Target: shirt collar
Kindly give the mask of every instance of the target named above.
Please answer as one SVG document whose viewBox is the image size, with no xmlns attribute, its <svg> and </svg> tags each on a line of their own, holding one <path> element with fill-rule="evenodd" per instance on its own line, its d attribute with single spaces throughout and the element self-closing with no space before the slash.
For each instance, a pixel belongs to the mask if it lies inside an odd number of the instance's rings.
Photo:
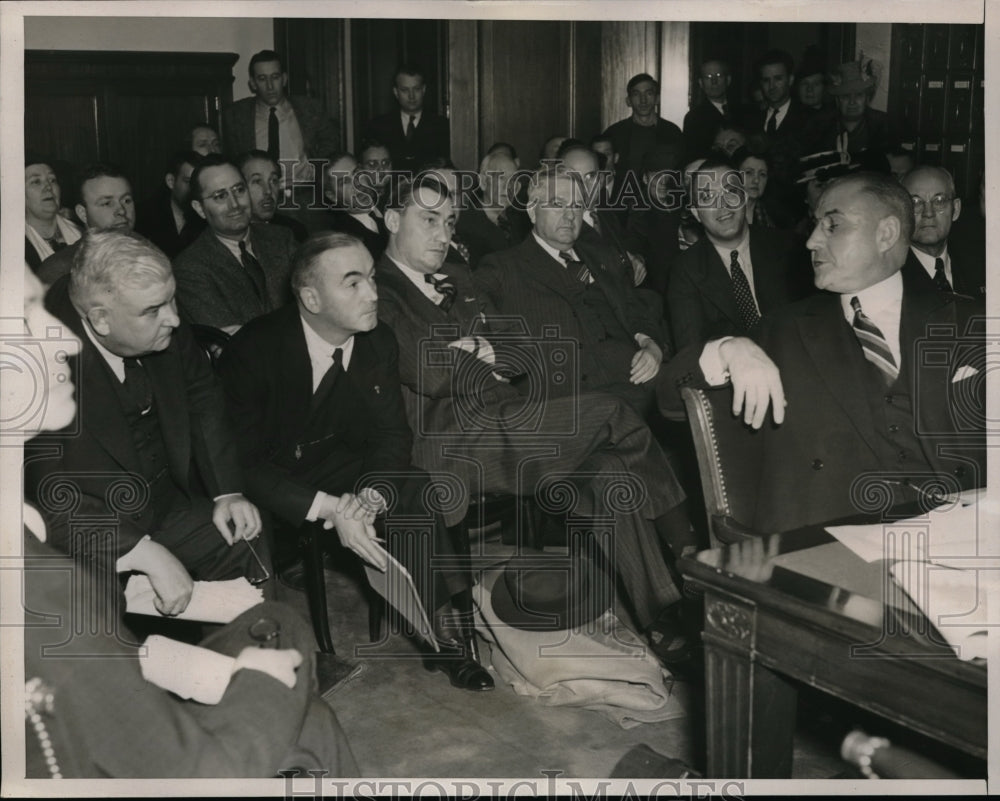
<svg viewBox="0 0 1000 801">
<path fill-rule="evenodd" d="M 333 345 L 321 337 L 310 325 L 306 319 L 300 313 L 300 318 L 310 359 L 313 364 L 322 366 L 319 376 L 320 380 L 332 363 L 332 354 L 337 347 L 342 348 L 342 366 L 344 370 L 348 369 L 353 351 L 355 336 L 350 337 L 340 345 Z M 314 368 L 314 379 L 317 372 Z"/>
<path fill-rule="evenodd" d="M 245 242 L 247 251 L 256 257 L 250 238 L 250 229 L 249 226 L 247 232 L 241 240 L 235 240 L 217 235 L 215 235 L 218 240 L 239 260 L 240 254 L 239 242 Z"/>
<path fill-rule="evenodd" d="M 738 251 L 740 264 L 745 271 L 750 265 L 749 236 L 749 224 L 743 238 L 735 247 L 718 245 L 710 239 L 710 241 L 722 260 L 728 272 L 731 261 L 731 254 L 733 250 Z"/>
<path fill-rule="evenodd" d="M 846 318 L 849 322 L 854 320 L 854 311 L 851 305 L 852 298 L 857 297 L 866 316 L 873 318 L 880 316 L 883 310 L 895 311 L 902 307 L 903 283 L 901 272 L 897 271 L 876 284 L 855 292 L 850 292 L 840 295 L 840 301 Z"/>
<path fill-rule="evenodd" d="M 565 266 L 565 262 L 559 253 L 566 251 L 561 251 L 553 247 L 540 238 L 533 229 L 532 234 L 539 245 L 562 266 Z M 573 258 L 579 260 L 574 249 L 571 247 L 567 249 Z"/>
<path fill-rule="evenodd" d="M 120 382 L 125 382 L 125 373 L 124 358 L 118 355 L 113 353 L 103 346 L 91 328 L 89 323 L 86 319 L 82 319 L 83 327 L 87 336 L 94 345 L 98 352 L 112 370 Z"/>
<path fill-rule="evenodd" d="M 776 118 L 776 122 L 783 119 L 790 106 L 791 98 L 789 97 L 783 104 L 776 109 L 769 107 L 768 119 L 771 115 L 772 110 Z"/>
<path fill-rule="evenodd" d="M 935 272 L 936 258 L 940 258 L 944 260 L 946 270 L 950 265 L 947 244 L 939 257 L 934 257 L 916 248 L 911 245 L 911 250 L 914 255 L 927 272 L 933 277 Z"/>
<path fill-rule="evenodd" d="M 425 277 L 426 273 L 415 270 L 397 260 L 386 253 L 388 257 L 413 284 L 416 288 L 436 305 L 439 303 L 443 296 L 436 290 L 432 284 L 426 281 Z M 442 274 L 439 272 L 434 275 Z"/>
<path fill-rule="evenodd" d="M 422 109 L 419 111 L 410 113 L 401 110 L 401 119 L 404 130 L 405 131 L 409 124 L 409 118 L 414 116 L 414 125 L 419 126 L 422 115 Z"/>
<path fill-rule="evenodd" d="M 292 106 L 287 96 L 275 105 L 276 115 L 280 120 L 286 119 L 292 112 Z M 256 101 L 256 106 L 258 114 L 269 115 L 270 106 L 264 102 L 258 97 Z"/>
</svg>

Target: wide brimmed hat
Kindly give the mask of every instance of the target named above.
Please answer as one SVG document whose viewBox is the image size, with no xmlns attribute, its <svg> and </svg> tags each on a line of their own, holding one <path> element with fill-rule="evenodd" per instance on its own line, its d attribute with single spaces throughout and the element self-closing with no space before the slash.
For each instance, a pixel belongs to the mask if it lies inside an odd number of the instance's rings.
<svg viewBox="0 0 1000 801">
<path fill-rule="evenodd" d="M 515 557 L 509 560 L 492 588 L 491 602 L 494 613 L 502 622 L 516 628 L 534 631 L 572 630 L 598 618 L 613 605 L 614 580 L 604 567 L 585 553 L 567 556 L 539 552 Z"/>
<path fill-rule="evenodd" d="M 863 92 L 873 88 L 876 82 L 872 69 L 872 64 L 869 59 L 864 64 L 860 61 L 853 61 L 844 63 L 831 74 L 828 83 L 828 90 L 831 95 L 836 96 Z"/>
<path fill-rule="evenodd" d="M 838 151 L 826 151 L 805 156 L 799 159 L 800 176 L 796 183 L 807 183 L 815 179 L 822 183 L 850 172 L 859 168 L 860 164 L 852 163 L 850 153 Z"/>
</svg>

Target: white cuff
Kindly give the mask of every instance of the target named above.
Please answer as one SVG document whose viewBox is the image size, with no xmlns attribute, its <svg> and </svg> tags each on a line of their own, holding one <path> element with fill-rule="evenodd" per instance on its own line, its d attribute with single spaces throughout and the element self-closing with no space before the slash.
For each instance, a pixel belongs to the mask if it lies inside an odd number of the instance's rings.
<svg viewBox="0 0 1000 801">
<path fill-rule="evenodd" d="M 477 345 L 476 357 L 481 360 L 490 365 L 496 364 L 496 358 L 494 350 L 491 344 L 484 338 L 480 336 L 475 337 Z"/>
<path fill-rule="evenodd" d="M 315 522 L 319 517 L 319 512 L 323 504 L 331 497 L 326 493 L 322 491 L 317 491 L 313 501 L 307 513 L 305 520 L 309 522 Z"/>
<path fill-rule="evenodd" d="M 708 342 L 705 346 L 699 359 L 699 366 L 704 376 L 706 383 L 710 386 L 722 386 L 729 382 L 729 372 L 723 367 L 720 351 L 721 345 L 734 337 L 730 336 Z"/>
<path fill-rule="evenodd" d="M 211 650 L 173 640 L 161 635 L 150 635 L 145 642 L 146 655 L 140 658 L 140 668 L 144 679 L 185 699 L 191 699 L 204 704 L 217 704 L 222 698 L 228 686 L 235 664 L 235 659 Z"/>
</svg>

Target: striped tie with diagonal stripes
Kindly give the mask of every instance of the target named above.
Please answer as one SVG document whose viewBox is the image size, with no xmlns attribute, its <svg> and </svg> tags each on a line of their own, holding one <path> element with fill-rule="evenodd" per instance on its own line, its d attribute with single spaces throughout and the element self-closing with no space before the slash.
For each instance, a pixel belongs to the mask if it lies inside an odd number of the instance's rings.
<svg viewBox="0 0 1000 801">
<path fill-rule="evenodd" d="M 866 359 L 877 367 L 885 377 L 889 385 L 898 378 L 899 370 L 888 344 L 881 330 L 863 313 L 859 299 L 855 296 L 849 301 L 854 312 L 853 329 L 859 340 Z"/>
</svg>

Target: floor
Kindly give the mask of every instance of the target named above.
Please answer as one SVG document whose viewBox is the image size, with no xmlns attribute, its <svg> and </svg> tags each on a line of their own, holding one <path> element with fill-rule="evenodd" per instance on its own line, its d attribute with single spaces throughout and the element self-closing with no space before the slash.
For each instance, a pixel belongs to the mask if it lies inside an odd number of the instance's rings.
<svg viewBox="0 0 1000 801">
<path fill-rule="evenodd" d="M 357 577 L 330 569 L 326 571 L 332 636 L 339 655 L 363 662 L 362 672 L 328 697 L 348 735 L 363 775 L 370 777 L 508 777 L 543 777 L 546 771 L 557 771 L 562 778 L 608 778 L 619 759 L 634 746 L 642 744 L 703 771 L 705 759 L 700 748 L 701 690 L 698 681 L 675 681 L 675 692 L 683 699 L 687 713 L 684 717 L 625 729 L 591 710 L 545 706 L 536 700 L 520 696 L 498 679 L 494 692 L 473 693 L 452 688 L 445 674 L 425 670 L 413 641 L 393 633 L 377 646 L 368 648 L 367 603 Z M 834 743 L 824 742 L 822 730 L 814 718 L 803 725 L 795 743 L 793 778 L 831 778 L 845 771 Z M 281 587 L 280 596 L 307 614 L 304 593 Z M 497 542 L 494 546 L 501 555 L 504 548 Z"/>
</svg>

